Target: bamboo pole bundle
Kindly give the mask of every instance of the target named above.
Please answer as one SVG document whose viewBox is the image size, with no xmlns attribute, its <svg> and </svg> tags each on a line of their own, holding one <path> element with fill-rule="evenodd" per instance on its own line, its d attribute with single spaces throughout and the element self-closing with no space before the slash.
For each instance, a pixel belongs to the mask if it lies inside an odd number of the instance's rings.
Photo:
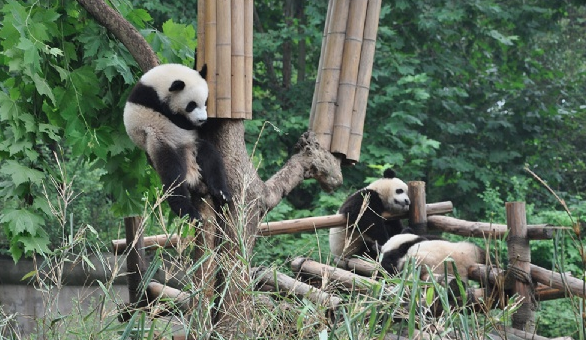
<svg viewBox="0 0 586 340">
<path fill-rule="evenodd" d="M 207 81 L 209 89 L 207 108 L 208 117 L 216 117 L 216 89 L 217 85 L 216 74 L 216 38 L 217 34 L 216 11 L 216 6 L 217 2 L 212 0 L 207 0 L 205 4 L 204 14 L 199 16 L 200 20 L 204 20 L 205 31 L 204 46 L 204 59 L 200 62 L 207 64 Z M 201 61 L 198 57 L 198 63 Z"/>
<path fill-rule="evenodd" d="M 350 4 L 343 51 L 340 77 L 337 96 L 337 106 L 334 120 L 332 142 L 330 149 L 331 153 L 347 154 L 348 143 L 350 134 L 354 100 L 357 83 L 358 71 L 363 38 L 368 0 L 353 0 Z"/>
<path fill-rule="evenodd" d="M 252 103 L 253 81 L 253 21 L 254 5 L 253 0 L 244 0 L 244 73 L 245 82 L 244 84 L 245 110 L 245 119 L 252 119 Z"/>
<path fill-rule="evenodd" d="M 207 1 L 198 1 L 198 31 L 197 70 L 207 63 L 208 72 L 207 79 L 209 90 L 207 109 L 209 118 L 219 118 L 252 119 L 252 113 L 253 47 L 253 0 L 229 0 Z"/>
<path fill-rule="evenodd" d="M 429 229 L 433 229 L 458 235 L 470 237 L 488 238 L 486 237 L 501 238 L 507 233 L 507 226 L 502 224 L 497 224 L 482 222 L 475 222 L 462 220 L 446 216 L 428 216 L 428 225 Z M 540 224 L 536 225 L 527 225 L 527 237 L 532 240 L 539 240 L 552 239 L 554 230 L 559 229 L 563 227 L 557 227 L 546 224 Z"/>
<path fill-rule="evenodd" d="M 245 118 L 246 114 L 245 103 L 245 22 L 244 0 L 231 0 L 231 60 L 231 93 L 232 97 L 231 104 L 231 118 Z"/>
<path fill-rule="evenodd" d="M 357 82 L 357 86 L 353 106 L 353 112 L 351 124 L 352 128 L 350 134 L 348 142 L 348 151 L 346 155 L 347 161 L 353 162 L 357 162 L 359 159 L 364 127 L 372 71 L 376 42 L 381 6 L 381 0 L 370 0 L 368 4 L 364 32 Z"/>
<path fill-rule="evenodd" d="M 217 78 L 216 89 L 216 118 L 230 118 L 232 106 L 231 78 L 232 74 L 232 50 L 231 46 L 232 40 L 231 32 L 232 34 L 231 23 L 232 18 L 231 9 L 231 0 L 217 0 L 216 16 L 217 24 L 216 29 L 217 33 L 216 50 L 216 74 Z M 237 15 L 243 15 L 242 11 Z"/>
<path fill-rule="evenodd" d="M 323 60 L 322 67 L 317 71 L 322 73 L 320 78 L 319 87 L 317 90 L 315 112 L 312 121 L 313 125 L 309 128 L 316 133 L 318 141 L 325 149 L 330 149 L 337 98 L 337 90 L 339 82 L 346 29 L 350 0 L 331 0 L 329 4 L 333 8 L 327 13 L 332 15 L 328 21 L 328 26 L 325 45 L 325 52 L 319 57 Z"/>
</svg>

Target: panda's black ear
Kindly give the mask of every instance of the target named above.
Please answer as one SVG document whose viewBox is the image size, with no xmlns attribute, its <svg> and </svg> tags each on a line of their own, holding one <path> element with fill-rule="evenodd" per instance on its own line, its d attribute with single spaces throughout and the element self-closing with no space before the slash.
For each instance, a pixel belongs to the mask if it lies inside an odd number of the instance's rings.
<svg viewBox="0 0 586 340">
<path fill-rule="evenodd" d="M 204 80 L 208 80 L 206 79 L 207 73 L 207 64 L 204 64 L 202 67 L 202 68 L 199 72 L 201 76 Z"/>
<path fill-rule="evenodd" d="M 396 177 L 396 175 L 395 171 L 390 168 L 389 168 L 384 171 L 383 176 L 385 178 L 391 179 Z"/>
<path fill-rule="evenodd" d="M 171 85 L 169 88 L 170 93 L 171 92 L 183 90 L 185 88 L 185 84 L 183 81 L 179 80 L 175 80 Z"/>
</svg>

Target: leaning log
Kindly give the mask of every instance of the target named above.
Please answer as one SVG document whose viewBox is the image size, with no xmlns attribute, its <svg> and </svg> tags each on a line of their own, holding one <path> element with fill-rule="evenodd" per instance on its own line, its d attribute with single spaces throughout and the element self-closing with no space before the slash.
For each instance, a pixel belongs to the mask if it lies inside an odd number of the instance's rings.
<svg viewBox="0 0 586 340">
<path fill-rule="evenodd" d="M 367 291 L 374 285 L 379 284 L 376 280 L 361 276 L 346 270 L 326 265 L 304 257 L 296 257 L 291 263 L 292 272 L 302 275 L 319 278 L 323 280 L 326 279 L 331 282 L 341 283 L 346 288 L 355 291 Z"/>
<path fill-rule="evenodd" d="M 432 230 L 434 229 L 450 233 L 467 237 L 473 237 L 486 238 L 488 237 L 501 238 L 507 233 L 507 226 L 502 224 L 498 224 L 482 222 L 475 222 L 467 221 L 445 216 L 428 216 L 428 228 Z M 527 237 L 532 240 L 539 240 L 552 239 L 554 231 L 557 229 L 564 229 L 564 227 L 558 227 L 545 224 L 540 224 L 536 225 L 527 225 Z"/>
<path fill-rule="evenodd" d="M 251 269 L 252 277 L 258 281 L 258 286 L 261 287 L 265 285 L 272 287 L 278 292 L 290 294 L 293 294 L 300 297 L 304 297 L 317 304 L 326 306 L 329 309 L 335 309 L 342 304 L 342 299 L 336 296 L 323 291 L 317 288 L 296 280 L 284 274 L 265 267 L 257 267 Z"/>
</svg>

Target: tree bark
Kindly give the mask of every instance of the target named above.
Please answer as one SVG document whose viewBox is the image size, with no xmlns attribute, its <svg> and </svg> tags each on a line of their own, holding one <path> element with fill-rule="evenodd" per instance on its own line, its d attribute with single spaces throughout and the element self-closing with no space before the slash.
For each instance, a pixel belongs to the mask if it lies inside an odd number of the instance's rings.
<svg viewBox="0 0 586 340">
<path fill-rule="evenodd" d="M 201 137 L 216 145 L 223 157 L 228 175 L 228 185 L 233 194 L 234 199 L 227 212 L 218 221 L 222 228 L 218 241 L 216 259 L 221 269 L 216 282 L 221 285 L 215 288 L 226 292 L 217 311 L 216 331 L 227 334 L 227 337 L 238 338 L 238 334 L 252 327 L 247 321 L 252 303 L 244 291 L 250 285 L 250 275 L 247 260 L 251 257 L 258 225 L 262 217 L 275 206 L 295 187 L 305 179 L 314 178 L 321 184 L 324 189 L 329 191 L 342 184 L 342 175 L 339 161 L 330 153 L 319 145 L 314 134 L 309 132 L 302 135 L 296 146 L 297 151 L 281 169 L 265 183 L 260 179 L 248 155 L 244 141 L 244 125 L 242 120 L 230 119 L 210 119 L 206 124 L 206 128 Z M 101 0 L 77 0 L 94 18 L 123 43 L 138 62 L 142 70 L 146 71 L 159 63 L 154 52 L 139 32 L 120 15 Z"/>
</svg>

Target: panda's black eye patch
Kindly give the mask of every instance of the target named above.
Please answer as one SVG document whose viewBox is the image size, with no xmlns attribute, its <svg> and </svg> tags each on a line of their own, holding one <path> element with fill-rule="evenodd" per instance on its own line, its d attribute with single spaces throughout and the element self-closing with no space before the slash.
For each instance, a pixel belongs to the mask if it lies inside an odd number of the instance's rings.
<svg viewBox="0 0 586 340">
<path fill-rule="evenodd" d="M 404 191 L 403 189 L 397 189 L 396 192 L 397 194 L 401 194 L 405 192 Z"/>
<path fill-rule="evenodd" d="M 170 92 L 179 91 L 184 89 L 185 88 L 185 84 L 183 81 L 179 80 L 174 80 L 169 89 Z"/>
<path fill-rule="evenodd" d="M 198 107 L 197 103 L 193 101 L 191 101 L 191 103 L 190 101 L 186 107 L 186 112 L 191 112 Z"/>
</svg>

